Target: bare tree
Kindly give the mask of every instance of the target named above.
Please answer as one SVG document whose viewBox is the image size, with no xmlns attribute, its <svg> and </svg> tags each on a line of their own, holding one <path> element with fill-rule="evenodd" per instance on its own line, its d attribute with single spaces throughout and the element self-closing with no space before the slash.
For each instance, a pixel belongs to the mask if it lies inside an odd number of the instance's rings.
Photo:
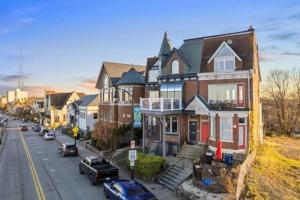
<svg viewBox="0 0 300 200">
<path fill-rule="evenodd" d="M 268 103 L 267 109 L 264 109 L 265 113 L 267 113 L 269 117 L 267 119 L 268 127 L 278 127 L 277 131 L 281 134 L 286 134 L 290 135 L 294 130 L 296 125 L 299 120 L 300 116 L 300 70 L 295 70 L 291 71 L 279 69 L 276 69 L 271 71 L 268 75 L 263 89 L 266 100 Z"/>
</svg>

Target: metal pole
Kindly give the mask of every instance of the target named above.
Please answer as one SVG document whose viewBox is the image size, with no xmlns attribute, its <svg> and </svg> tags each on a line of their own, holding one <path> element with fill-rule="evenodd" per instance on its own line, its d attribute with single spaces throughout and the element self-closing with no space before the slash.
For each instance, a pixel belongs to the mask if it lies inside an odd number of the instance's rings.
<svg viewBox="0 0 300 200">
<path fill-rule="evenodd" d="M 131 99 L 132 97 L 131 103 L 132 101 L 132 117 L 131 115 L 132 120 L 131 133 L 131 141 L 134 140 L 133 134 L 134 134 L 133 130 L 134 132 L 134 96 L 132 91 Z M 131 180 L 134 180 L 134 167 L 132 167 L 131 172 Z"/>
</svg>

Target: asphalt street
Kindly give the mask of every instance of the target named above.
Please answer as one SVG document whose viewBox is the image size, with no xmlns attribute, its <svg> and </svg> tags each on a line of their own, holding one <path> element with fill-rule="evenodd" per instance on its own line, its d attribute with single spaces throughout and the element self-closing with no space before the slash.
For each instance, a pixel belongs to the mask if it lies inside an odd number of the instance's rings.
<svg viewBox="0 0 300 200">
<path fill-rule="evenodd" d="M 86 176 L 80 175 L 78 169 L 79 157 L 60 157 L 58 154 L 58 149 L 59 145 L 55 140 L 51 141 L 45 141 L 28 127 L 30 131 L 22 132 L 18 129 L 20 122 L 10 120 L 7 137 L 1 154 L 0 155 L 0 200 L 32 200 L 36 199 L 59 200 L 63 200 L 105 199 L 103 192 L 103 186 L 101 185 L 92 186 Z"/>
</svg>

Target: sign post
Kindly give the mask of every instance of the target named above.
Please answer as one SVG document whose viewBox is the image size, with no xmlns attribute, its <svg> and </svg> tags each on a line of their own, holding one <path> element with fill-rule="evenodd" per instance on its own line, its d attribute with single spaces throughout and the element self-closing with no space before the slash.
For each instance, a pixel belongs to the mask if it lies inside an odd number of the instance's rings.
<svg viewBox="0 0 300 200">
<path fill-rule="evenodd" d="M 79 129 L 75 126 L 72 130 L 75 142 L 75 147 L 76 145 L 76 139 L 78 135 Z"/>
<path fill-rule="evenodd" d="M 135 179 L 134 178 L 134 173 L 135 161 L 137 158 L 137 153 L 136 149 L 130 149 L 129 152 L 129 158 L 131 170 L 131 180 Z"/>
</svg>

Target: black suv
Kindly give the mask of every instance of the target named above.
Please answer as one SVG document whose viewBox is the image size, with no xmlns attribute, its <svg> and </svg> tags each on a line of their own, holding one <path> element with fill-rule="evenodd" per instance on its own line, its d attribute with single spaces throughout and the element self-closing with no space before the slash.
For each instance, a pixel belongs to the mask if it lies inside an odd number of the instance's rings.
<svg viewBox="0 0 300 200">
<path fill-rule="evenodd" d="M 68 144 L 62 143 L 64 144 L 61 144 L 58 150 L 59 150 L 59 154 L 63 156 L 78 156 L 78 150 L 76 146 L 74 145 L 76 144 Z"/>
</svg>

